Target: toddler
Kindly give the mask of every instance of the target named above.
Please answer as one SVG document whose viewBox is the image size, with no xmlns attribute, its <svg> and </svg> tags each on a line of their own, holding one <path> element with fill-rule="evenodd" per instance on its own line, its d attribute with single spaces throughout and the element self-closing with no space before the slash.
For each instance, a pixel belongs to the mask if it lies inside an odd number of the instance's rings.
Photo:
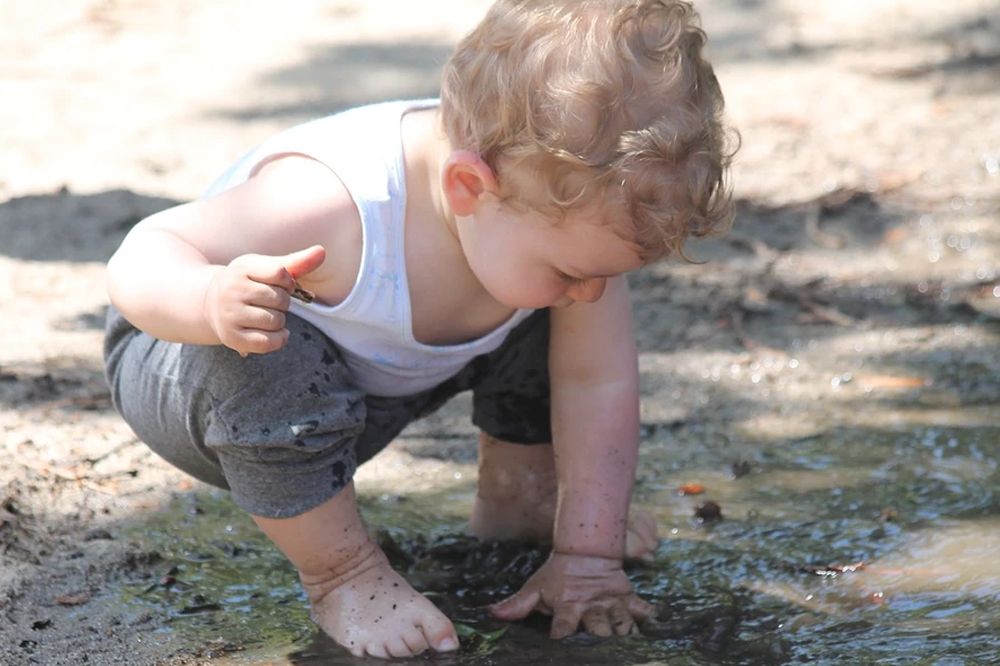
<svg viewBox="0 0 1000 666">
<path fill-rule="evenodd" d="M 164 459 L 207 483 L 223 486 L 297 568 L 317 624 L 354 655 L 401 657 L 459 646 L 453 624 L 391 568 L 359 518 L 351 475 L 409 424 L 465 389 L 474 391 L 473 421 L 479 429 L 479 484 L 469 529 L 482 538 L 523 538 L 551 542 L 551 556 L 518 593 L 490 608 L 497 619 L 516 620 L 536 611 L 551 614 L 554 639 L 582 629 L 603 636 L 629 634 L 651 612 L 622 571 L 623 558 L 648 556 L 656 546 L 656 527 L 649 514 L 628 514 L 636 463 L 639 425 L 637 359 L 626 273 L 662 256 L 682 252 L 686 237 L 705 234 L 728 220 L 731 204 L 725 181 L 729 159 L 719 86 L 702 53 L 705 38 L 690 4 L 677 0 L 499 0 L 446 63 L 440 99 L 391 102 L 358 108 L 295 127 L 268 140 L 233 165 L 200 199 L 153 215 L 137 224 L 108 263 L 109 316 L 104 355 L 115 406 L 139 437 Z"/>
</svg>

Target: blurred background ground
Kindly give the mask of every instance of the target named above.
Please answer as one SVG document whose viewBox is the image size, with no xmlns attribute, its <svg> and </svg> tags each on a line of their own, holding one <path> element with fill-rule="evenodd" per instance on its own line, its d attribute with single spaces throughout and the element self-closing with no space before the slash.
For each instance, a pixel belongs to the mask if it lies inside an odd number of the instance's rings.
<svg viewBox="0 0 1000 666">
<path fill-rule="evenodd" d="M 822 433 L 831 428 L 993 427 L 1000 412 L 1000 275 L 1000 3 L 995 0 L 913 1 L 706 0 L 699 3 L 732 122 L 744 137 L 733 175 L 740 216 L 728 238 L 693 246 L 705 264 L 664 263 L 642 270 L 633 281 L 642 358 L 644 434 L 653 444 L 686 427 L 738 442 L 750 458 L 774 440 Z M 260 139 L 297 122 L 367 101 L 434 95 L 440 66 L 454 41 L 480 17 L 488 3 L 481 0 L 442 0 L 430 3 L 301 0 L 295 3 L 182 0 L 8 0 L 0 9 L 0 365 L 0 663 L 140 663 L 197 661 L 201 646 L 179 644 L 155 632 L 155 617 L 125 619 L 102 595 L 109 582 L 147 566 L 122 531 L 197 487 L 146 451 L 111 410 L 100 363 L 104 263 L 130 225 L 156 210 L 197 195 L 225 166 Z M 475 473 L 473 435 L 460 403 L 412 429 L 361 475 L 362 492 L 418 493 Z M 639 477 L 654 486 L 658 475 L 649 458 Z M 995 471 L 995 447 L 981 464 Z"/>
</svg>

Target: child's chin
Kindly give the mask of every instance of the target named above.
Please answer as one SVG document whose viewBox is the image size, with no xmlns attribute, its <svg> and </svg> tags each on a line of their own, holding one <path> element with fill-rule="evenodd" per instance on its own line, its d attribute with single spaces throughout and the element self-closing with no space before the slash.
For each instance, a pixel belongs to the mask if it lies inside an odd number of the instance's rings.
<svg viewBox="0 0 1000 666">
<path fill-rule="evenodd" d="M 563 297 L 555 301 L 549 302 L 539 302 L 523 303 L 510 306 L 520 309 L 527 309 L 536 310 L 548 308 L 563 308 L 573 304 L 573 300 L 567 297 Z"/>
<path fill-rule="evenodd" d="M 573 299 L 564 296 L 555 302 L 548 307 L 562 308 L 570 306 L 574 303 Z"/>
<path fill-rule="evenodd" d="M 550 303 L 542 302 L 537 299 L 524 298 L 523 296 L 519 298 L 510 294 L 504 295 L 493 294 L 495 300 L 504 306 L 515 310 L 522 309 L 532 310 L 541 309 L 552 306 Z"/>
<path fill-rule="evenodd" d="M 546 300 L 544 297 L 532 296 L 526 294 L 508 293 L 498 293 L 499 289 L 497 292 L 492 291 L 490 292 L 494 299 L 506 307 L 513 309 L 535 310 L 553 307 L 564 307 L 570 305 L 575 301 L 565 295 L 554 301 Z"/>
</svg>

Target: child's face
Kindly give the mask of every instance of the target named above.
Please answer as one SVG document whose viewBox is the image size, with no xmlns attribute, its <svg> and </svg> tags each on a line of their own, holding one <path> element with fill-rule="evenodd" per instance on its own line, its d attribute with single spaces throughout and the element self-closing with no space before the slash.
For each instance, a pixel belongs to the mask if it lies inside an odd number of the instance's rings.
<svg viewBox="0 0 1000 666">
<path fill-rule="evenodd" d="M 483 203 L 476 214 L 462 220 L 457 227 L 465 255 L 474 274 L 496 300 L 511 308 L 537 308 L 566 306 L 578 301 L 591 302 L 598 300 L 604 292 L 607 278 L 639 268 L 643 263 L 634 244 L 624 239 L 602 214 L 593 209 L 570 212 L 562 221 L 555 221 L 537 212 L 515 212 L 495 201 Z"/>
</svg>

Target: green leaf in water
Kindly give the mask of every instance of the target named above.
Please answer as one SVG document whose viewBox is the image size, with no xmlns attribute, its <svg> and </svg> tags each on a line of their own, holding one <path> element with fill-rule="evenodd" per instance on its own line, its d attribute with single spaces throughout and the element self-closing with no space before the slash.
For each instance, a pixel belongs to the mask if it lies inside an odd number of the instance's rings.
<svg viewBox="0 0 1000 666">
<path fill-rule="evenodd" d="M 466 645 L 467 649 L 475 654 L 484 656 L 493 652 L 497 641 L 506 634 L 508 627 L 504 626 L 492 631 L 481 631 L 470 625 L 456 622 L 454 626 L 459 637 Z"/>
<path fill-rule="evenodd" d="M 478 632 L 472 627 L 468 625 L 455 622 L 453 625 L 460 639 L 469 639 L 478 635 Z"/>
</svg>

